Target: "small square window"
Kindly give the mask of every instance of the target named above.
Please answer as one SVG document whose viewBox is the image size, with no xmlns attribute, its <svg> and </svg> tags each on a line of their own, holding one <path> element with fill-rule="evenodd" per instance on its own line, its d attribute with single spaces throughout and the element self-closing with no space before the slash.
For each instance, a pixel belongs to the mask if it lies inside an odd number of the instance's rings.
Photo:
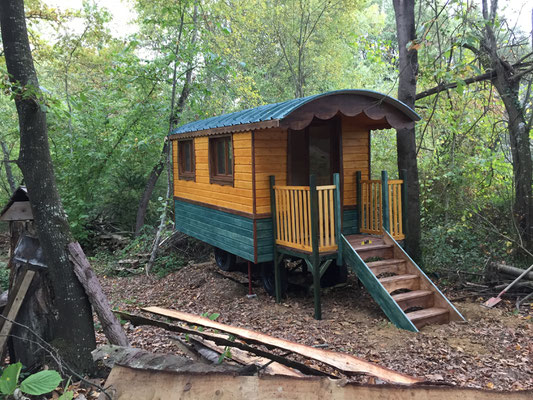
<svg viewBox="0 0 533 400">
<path fill-rule="evenodd" d="M 194 142 L 193 138 L 188 140 L 184 140 L 178 141 L 178 159 L 179 179 L 190 180 L 195 180 L 195 161 Z"/>
<path fill-rule="evenodd" d="M 210 183 L 217 183 L 225 185 L 233 185 L 233 160 L 232 139 L 231 135 L 222 137 L 210 138 L 209 143 L 210 171 Z"/>
</svg>

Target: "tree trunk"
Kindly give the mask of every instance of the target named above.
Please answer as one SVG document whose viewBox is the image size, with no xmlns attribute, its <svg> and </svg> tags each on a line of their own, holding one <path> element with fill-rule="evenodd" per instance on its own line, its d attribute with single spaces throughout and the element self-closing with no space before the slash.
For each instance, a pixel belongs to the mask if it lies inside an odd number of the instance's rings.
<svg viewBox="0 0 533 400">
<path fill-rule="evenodd" d="M 144 225 L 146 214 L 149 202 L 156 184 L 166 164 L 169 144 L 168 138 L 164 144 L 158 163 L 154 166 L 150 174 L 142 196 L 140 200 L 137 214 L 135 231 L 134 236 L 137 237 L 140 233 L 140 231 Z M 193 65 L 192 59 L 187 64 L 185 79 L 180 96 L 177 102 L 175 110 L 174 109 L 175 92 L 176 90 L 177 63 L 174 64 L 173 77 L 173 83 L 171 105 L 171 112 L 169 124 L 169 134 L 173 127 L 178 125 L 181 118 L 181 114 L 185 106 L 187 100 L 190 94 L 192 81 Z M 197 39 L 197 6 L 195 6 L 193 16 L 194 30 L 191 44 L 194 45 Z M 176 58 L 178 54 L 183 24 L 183 14 L 182 17 L 178 43 L 176 49 Z"/>
<path fill-rule="evenodd" d="M 158 162 L 152 169 L 149 176 L 142 195 L 140 199 L 137 213 L 135 231 L 134 236 L 138 237 L 142 228 L 144 225 L 147 210 L 149 203 L 151 197 L 156 184 L 163 169 L 164 169 L 166 156 L 169 141 L 166 139 Z"/>
<path fill-rule="evenodd" d="M 407 169 L 407 188 L 408 193 L 406 241 L 406 249 L 414 260 L 419 262 L 421 255 L 420 245 L 421 229 L 420 224 L 419 183 L 416 150 L 415 126 L 397 130 L 397 142 L 398 170 Z M 415 0 L 393 0 L 396 20 L 399 51 L 399 78 L 398 99 L 413 109 L 415 105 L 416 89 L 416 80 L 418 68 L 417 50 L 411 46 L 408 50 L 408 44 L 416 38 L 414 11 Z"/>
<path fill-rule="evenodd" d="M 520 84 L 520 78 L 515 77 L 516 70 L 506 61 L 499 56 L 497 40 L 493 28 L 496 18 L 498 4 L 496 0 L 491 1 L 490 10 L 487 4 L 487 0 L 483 0 L 482 9 L 485 22 L 483 37 L 480 48 L 481 60 L 486 69 L 491 69 L 495 74 L 493 82 L 504 104 L 508 117 L 508 130 L 511 148 L 515 195 L 513 207 L 513 216 L 516 222 L 518 233 L 526 248 L 533 248 L 533 201 L 532 190 L 533 168 L 530 149 L 529 130 L 524 111 L 521 105 L 519 96 Z"/>
<path fill-rule="evenodd" d="M 35 221 L 35 226 L 49 270 L 44 279 L 52 295 L 55 314 L 51 329 L 53 340 L 49 343 L 56 348 L 64 361 L 79 372 L 87 372 L 93 370 L 93 364 L 90 353 L 96 344 L 90 304 L 82 286 L 76 277 L 68 257 L 67 244 L 72 241 L 68 222 L 58 194 L 49 147 L 45 112 L 42 107 L 42 100 L 37 77 L 34 67 L 27 33 L 23 0 L 0 1 L 0 23 L 7 69 L 16 94 L 15 101 L 19 118 L 20 140 L 20 151 L 18 163 L 25 180 Z"/>
</svg>

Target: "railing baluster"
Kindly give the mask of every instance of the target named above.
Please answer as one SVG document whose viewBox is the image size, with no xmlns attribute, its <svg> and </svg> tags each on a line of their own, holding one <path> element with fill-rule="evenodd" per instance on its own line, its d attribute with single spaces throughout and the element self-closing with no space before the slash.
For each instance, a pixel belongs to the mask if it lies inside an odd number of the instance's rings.
<svg viewBox="0 0 533 400">
<path fill-rule="evenodd" d="M 329 191 L 326 190 L 322 191 L 322 195 L 324 203 L 324 222 L 323 220 L 324 228 L 324 243 L 327 247 L 328 246 L 330 245 L 329 240 L 329 213 L 328 194 L 327 196 L 328 192 Z"/>
<path fill-rule="evenodd" d="M 298 190 L 294 189 L 292 191 L 291 189 L 294 207 L 294 214 L 293 219 L 294 217 L 295 235 L 295 243 L 300 244 L 300 233 L 298 219 L 299 215 L 299 211 L 297 195 L 298 195 Z"/>
</svg>

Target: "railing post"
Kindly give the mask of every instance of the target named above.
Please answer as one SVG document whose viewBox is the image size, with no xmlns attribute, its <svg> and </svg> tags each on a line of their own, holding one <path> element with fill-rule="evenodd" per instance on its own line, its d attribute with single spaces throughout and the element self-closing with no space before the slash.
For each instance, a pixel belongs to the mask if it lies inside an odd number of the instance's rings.
<svg viewBox="0 0 533 400">
<path fill-rule="evenodd" d="M 382 171 L 381 175 L 382 187 L 382 226 L 385 231 L 390 232 L 390 225 L 389 204 L 389 194 L 388 179 L 388 175 L 387 171 Z"/>
<path fill-rule="evenodd" d="M 403 180 L 403 182 L 401 185 L 402 210 L 402 224 L 404 235 L 407 238 L 408 229 L 407 220 L 408 222 L 407 215 L 407 198 L 408 190 L 407 192 L 408 185 L 407 178 L 408 180 L 407 170 L 402 168 L 399 172 L 399 178 Z"/>
<path fill-rule="evenodd" d="M 320 321 L 321 317 L 320 281 L 320 268 L 319 245 L 319 240 L 318 235 L 319 231 L 318 226 L 318 199 L 316 187 L 316 180 L 314 175 L 310 175 L 309 184 L 310 182 L 310 201 L 311 223 L 311 241 L 312 247 L 311 262 L 313 271 L 314 301 L 314 307 L 315 309 L 314 318 Z"/>
<path fill-rule="evenodd" d="M 281 276 L 276 242 L 277 236 L 277 216 L 275 196 L 275 176 L 269 176 L 270 184 L 270 200 L 271 204 L 272 226 L 273 248 L 273 257 L 275 280 L 275 292 L 276 302 L 279 303 L 281 302 Z"/>
<path fill-rule="evenodd" d="M 343 265 L 342 248 L 341 236 L 342 228 L 342 212 L 341 201 L 340 180 L 340 176 L 338 172 L 333 175 L 333 182 L 336 187 L 334 193 L 334 201 L 335 223 L 335 238 L 337 246 L 337 264 L 339 267 Z"/>
<path fill-rule="evenodd" d="M 361 231 L 362 223 L 362 187 L 361 183 L 362 175 L 361 171 L 357 171 L 356 174 L 356 197 L 357 205 L 358 217 L 357 215 L 358 221 L 357 225 L 358 227 L 358 233 L 362 232 Z"/>
</svg>

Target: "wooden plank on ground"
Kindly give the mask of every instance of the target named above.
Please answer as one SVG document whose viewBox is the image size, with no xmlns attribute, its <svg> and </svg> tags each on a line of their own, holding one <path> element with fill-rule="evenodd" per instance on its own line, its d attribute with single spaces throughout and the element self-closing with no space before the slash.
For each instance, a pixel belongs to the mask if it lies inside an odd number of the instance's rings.
<svg viewBox="0 0 533 400">
<path fill-rule="evenodd" d="M 111 307 L 96 275 L 92 269 L 81 247 L 78 242 L 73 242 L 68 245 L 70 255 L 69 257 L 73 265 L 75 274 L 82 285 L 102 325 L 102 328 L 107 339 L 113 344 L 123 346 L 129 346 L 129 342 L 125 333 L 120 323 L 112 311 Z"/>
<path fill-rule="evenodd" d="M 130 314 L 125 312 L 116 311 L 115 313 L 125 320 L 130 321 L 134 326 L 148 325 L 162 328 L 168 331 L 182 333 L 190 335 L 196 335 L 213 342 L 218 345 L 231 347 L 240 349 L 256 355 L 262 357 L 272 360 L 291 368 L 296 369 L 307 375 L 330 376 L 329 374 L 312 368 L 297 361 L 258 349 L 236 340 L 229 340 L 226 336 L 219 334 L 197 330 L 148 318 L 142 316 Z"/>
<path fill-rule="evenodd" d="M 344 372 L 361 373 L 366 373 L 392 383 L 411 384 L 422 381 L 422 379 L 406 375 L 389 369 L 356 357 L 351 355 L 315 348 L 286 340 L 272 337 L 261 333 L 243 328 L 226 325 L 209 319 L 178 311 L 166 309 L 159 307 L 147 307 L 142 309 L 151 313 L 186 322 L 226 332 L 239 337 L 245 340 L 248 339 L 289 351 L 308 357 L 332 366 Z"/>
<path fill-rule="evenodd" d="M 287 400 L 303 399 L 310 400 L 319 400 L 323 399 L 334 400 L 356 399 L 375 400 L 490 400 L 524 400 L 532 398 L 533 391 L 507 392 L 488 390 L 439 386 L 369 385 L 348 384 L 344 381 L 313 377 L 295 378 L 284 376 L 242 376 L 225 373 L 196 373 L 157 371 L 130 368 L 116 365 L 112 370 L 105 384 L 113 394 L 113 400 L 154 400 L 158 399 L 173 400 L 183 399 L 194 400 L 212 399 L 229 400 L 268 400 L 272 399 Z"/>
<path fill-rule="evenodd" d="M 13 325 L 13 322 L 16 318 L 28 290 L 36 272 L 32 270 L 25 270 L 18 278 L 14 288 L 10 291 L 7 304 L 3 311 L 0 323 L 0 354 L 3 355 L 6 343 Z"/>
</svg>

